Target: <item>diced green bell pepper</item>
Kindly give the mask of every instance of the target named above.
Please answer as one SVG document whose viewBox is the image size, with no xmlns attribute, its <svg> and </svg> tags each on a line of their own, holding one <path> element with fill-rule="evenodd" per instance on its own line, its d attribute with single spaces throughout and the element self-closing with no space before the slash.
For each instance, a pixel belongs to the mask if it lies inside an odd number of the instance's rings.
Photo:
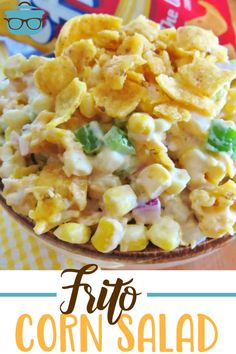
<svg viewBox="0 0 236 354">
<path fill-rule="evenodd" d="M 212 124 L 209 131 L 207 145 L 207 149 L 211 151 L 218 152 L 227 152 L 235 161 L 236 157 L 236 130 L 228 126 L 223 122 L 219 120 L 215 120 Z"/>
<path fill-rule="evenodd" d="M 106 134 L 104 137 L 104 144 L 110 149 L 124 154 L 133 155 L 135 154 L 135 149 L 124 132 L 122 130 L 115 126 L 113 126 Z"/>
<path fill-rule="evenodd" d="M 94 121 L 81 127 L 74 132 L 77 141 L 78 141 L 82 144 L 84 152 L 87 154 L 93 154 L 97 152 L 100 148 L 102 144 L 103 135 L 103 131 L 102 131 L 98 122 Z"/>
</svg>

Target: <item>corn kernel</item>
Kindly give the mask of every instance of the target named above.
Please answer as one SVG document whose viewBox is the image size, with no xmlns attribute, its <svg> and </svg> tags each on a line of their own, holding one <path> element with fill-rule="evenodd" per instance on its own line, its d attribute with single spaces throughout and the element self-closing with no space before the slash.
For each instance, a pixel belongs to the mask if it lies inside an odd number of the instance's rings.
<svg viewBox="0 0 236 354">
<path fill-rule="evenodd" d="M 13 56 L 8 57 L 7 61 L 6 61 L 4 69 L 4 73 L 7 77 L 8 78 L 12 80 L 22 78 L 24 75 L 24 70 L 27 64 L 27 59 L 20 53 Z"/>
<path fill-rule="evenodd" d="M 169 170 L 169 171 L 173 170 L 175 166 L 173 161 L 169 157 L 167 152 L 163 150 L 159 151 L 154 150 L 156 149 L 152 149 L 150 150 L 151 154 L 152 158 L 153 158 L 153 162 L 159 163 Z"/>
<path fill-rule="evenodd" d="M 82 99 L 80 106 L 80 111 L 82 115 L 89 119 L 93 118 L 96 114 L 97 113 L 94 100 L 92 95 L 90 93 L 86 93 Z"/>
<path fill-rule="evenodd" d="M 163 216 L 166 216 L 171 215 L 175 221 L 176 221 L 181 224 L 181 227 L 187 223 L 187 222 L 191 217 L 192 211 L 190 206 L 185 203 L 187 202 L 182 199 L 179 195 L 172 198 L 170 198 L 167 194 L 165 195 L 166 199 L 162 197 L 162 205 L 164 205 L 164 209 L 162 213 Z"/>
<path fill-rule="evenodd" d="M 141 136 L 139 135 L 146 137 L 150 136 L 154 131 L 155 129 L 155 124 L 154 120 L 150 115 L 142 113 L 135 113 L 130 116 L 128 123 L 128 131 L 130 136 L 135 138 L 137 136 Z"/>
<path fill-rule="evenodd" d="M 175 249 L 176 248 L 180 245 L 181 237 L 181 232 L 180 225 L 170 217 L 169 216 L 165 216 L 163 217 L 162 217 L 151 227 L 147 233 L 147 235 L 151 242 L 155 245 L 166 251 L 170 251 Z"/>
<path fill-rule="evenodd" d="M 125 162 L 127 158 L 127 155 L 118 152 L 110 149 L 108 148 L 103 148 L 96 156 L 93 160 L 93 168 L 104 173 L 112 173 L 120 168 Z"/>
<path fill-rule="evenodd" d="M 149 241 L 146 234 L 147 228 L 143 225 L 126 225 L 125 230 L 124 236 L 121 241 L 120 246 L 120 251 L 124 252 L 127 251 L 139 251 L 144 250 L 147 246 L 149 242 Z"/>
<path fill-rule="evenodd" d="M 62 198 L 55 196 L 55 197 L 38 201 L 35 210 L 30 211 L 30 215 L 29 215 L 32 219 L 36 221 L 41 220 L 46 220 L 50 222 L 54 222 L 57 217 L 60 213 L 66 209 L 65 203 Z"/>
<path fill-rule="evenodd" d="M 39 94 L 33 100 L 31 104 L 32 111 L 38 114 L 44 110 L 46 110 L 50 112 L 53 112 L 54 108 L 54 101 L 52 97 L 43 93 Z"/>
<path fill-rule="evenodd" d="M 38 170 L 38 166 L 34 165 L 30 165 L 32 166 L 24 167 L 25 166 L 21 167 L 19 166 L 14 169 L 14 171 L 12 175 L 13 178 L 17 178 L 18 179 L 23 178 L 23 177 L 31 174 L 35 174 Z"/>
<path fill-rule="evenodd" d="M 7 127 L 5 131 L 4 137 L 6 141 L 9 141 L 12 130 L 10 127 Z"/>
<path fill-rule="evenodd" d="M 140 191 L 143 192 L 151 199 L 158 197 L 159 195 L 171 185 L 171 176 L 169 172 L 162 165 L 158 164 L 152 164 L 141 171 L 136 181 L 137 186 Z"/>
<path fill-rule="evenodd" d="M 119 186 L 111 188 L 106 191 L 103 196 L 103 199 L 107 213 L 114 217 L 121 217 L 127 214 L 128 213 L 137 206 L 137 198 L 134 192 L 130 186 L 128 185 L 121 185 L 123 186 Z"/>
<path fill-rule="evenodd" d="M 2 117 L 4 122 L 8 125 L 7 126 L 13 130 L 18 130 L 22 128 L 25 124 L 29 123 L 29 117 L 27 113 L 23 110 L 17 109 L 11 109 L 4 113 Z"/>
<path fill-rule="evenodd" d="M 119 244 L 124 234 L 124 228 L 122 224 L 118 221 L 114 219 L 107 217 L 102 217 L 99 222 L 97 229 L 94 235 L 92 236 L 91 241 L 94 247 L 100 252 L 104 253 L 109 252 L 115 249 Z"/>
<path fill-rule="evenodd" d="M 210 183 L 216 185 L 218 185 L 225 176 L 226 174 L 226 170 L 225 163 L 218 158 L 217 156 L 203 151 L 198 148 L 194 148 L 186 151 L 182 154 L 179 160 L 181 166 L 185 168 L 188 172 L 191 178 L 189 184 L 191 188 L 197 188 L 205 184 Z"/>
<path fill-rule="evenodd" d="M 170 129 L 172 124 L 167 120 L 163 118 L 157 118 L 159 119 L 155 119 L 155 131 L 159 134 L 157 135 L 163 136 L 161 135 Z"/>
<path fill-rule="evenodd" d="M 178 194 L 182 192 L 186 186 L 189 181 L 190 181 L 190 177 L 188 173 L 185 169 L 181 169 L 175 168 L 171 171 L 171 175 L 172 179 L 171 186 L 165 191 L 169 194 Z"/>
<path fill-rule="evenodd" d="M 42 200 L 38 200 L 36 208 L 34 210 L 30 210 L 29 215 L 29 217 L 35 221 L 35 225 L 34 230 L 36 234 L 41 234 L 60 224 L 61 222 L 62 214 L 66 209 L 66 205 L 64 201 L 61 197 L 57 196 L 54 197 Z"/>
<path fill-rule="evenodd" d="M 236 113 L 236 88 L 231 88 L 228 93 L 227 100 L 227 101 L 223 109 L 224 115 L 224 119 L 232 119 L 232 121 Z"/>
<path fill-rule="evenodd" d="M 90 238 L 91 234 L 91 230 L 88 226 L 77 223 L 76 223 L 71 222 L 60 225 L 54 232 L 54 233 L 59 239 L 64 241 L 67 242 L 75 244 L 83 244 L 88 242 Z"/>
<path fill-rule="evenodd" d="M 80 176 L 85 176 L 89 175 L 92 171 L 92 164 L 91 164 L 89 159 L 88 158 L 81 149 L 78 143 L 73 145 L 71 144 L 66 150 L 63 155 L 63 161 L 64 165 L 63 169 L 66 175 L 69 177 L 73 175 Z"/>
<path fill-rule="evenodd" d="M 112 174 L 99 175 L 95 174 L 97 175 L 92 175 L 89 180 L 89 189 L 88 193 L 90 198 L 95 199 L 101 199 L 106 190 L 109 188 L 115 187 L 121 185 L 121 182 L 119 177 Z"/>
</svg>

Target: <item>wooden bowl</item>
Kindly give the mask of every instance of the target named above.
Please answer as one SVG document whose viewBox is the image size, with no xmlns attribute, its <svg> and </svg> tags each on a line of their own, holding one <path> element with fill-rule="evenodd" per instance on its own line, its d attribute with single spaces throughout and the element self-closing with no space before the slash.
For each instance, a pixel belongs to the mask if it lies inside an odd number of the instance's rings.
<svg viewBox="0 0 236 354">
<path fill-rule="evenodd" d="M 117 249 L 109 253 L 101 253 L 95 250 L 90 243 L 80 245 L 68 243 L 60 240 L 50 231 L 41 235 L 36 235 L 33 231 L 34 224 L 31 220 L 16 213 L 7 205 L 2 193 L 2 185 L 0 180 L 0 203 L 5 210 L 21 225 L 29 231 L 38 239 L 45 243 L 49 246 L 74 258 L 81 262 L 90 263 L 95 263 L 104 268 L 120 268 L 124 267 L 129 270 L 129 266 L 136 267 L 139 269 L 144 269 L 148 268 L 153 269 L 160 269 L 167 268 L 171 266 L 193 260 L 193 258 L 200 257 L 204 255 L 209 254 L 232 241 L 235 237 L 227 236 L 215 239 L 208 239 L 192 249 L 191 247 L 180 247 L 170 252 L 166 252 L 151 244 L 143 251 L 127 252 L 121 252 Z"/>
</svg>

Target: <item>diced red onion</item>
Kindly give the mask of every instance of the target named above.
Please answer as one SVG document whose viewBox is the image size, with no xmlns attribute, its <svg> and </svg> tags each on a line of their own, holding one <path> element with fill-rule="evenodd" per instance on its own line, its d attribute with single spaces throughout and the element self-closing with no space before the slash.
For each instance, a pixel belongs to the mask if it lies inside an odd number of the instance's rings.
<svg viewBox="0 0 236 354">
<path fill-rule="evenodd" d="M 160 216 L 161 208 L 161 204 L 159 199 L 155 198 L 142 205 L 139 206 L 132 211 L 132 214 L 137 223 L 149 224 L 153 224 L 157 221 Z"/>
</svg>

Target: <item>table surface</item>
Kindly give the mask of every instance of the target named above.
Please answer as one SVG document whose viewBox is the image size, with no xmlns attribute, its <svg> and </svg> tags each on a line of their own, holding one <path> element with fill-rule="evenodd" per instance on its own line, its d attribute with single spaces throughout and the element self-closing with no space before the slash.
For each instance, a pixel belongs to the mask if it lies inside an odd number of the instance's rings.
<svg viewBox="0 0 236 354">
<path fill-rule="evenodd" d="M 199 259 L 186 264 L 186 265 L 182 266 L 178 266 L 173 268 L 168 268 L 174 270 L 179 270 L 183 269 L 187 270 L 236 270 L 236 240 L 233 242 L 231 242 L 226 246 L 221 249 L 210 255 L 205 256 Z"/>
</svg>

